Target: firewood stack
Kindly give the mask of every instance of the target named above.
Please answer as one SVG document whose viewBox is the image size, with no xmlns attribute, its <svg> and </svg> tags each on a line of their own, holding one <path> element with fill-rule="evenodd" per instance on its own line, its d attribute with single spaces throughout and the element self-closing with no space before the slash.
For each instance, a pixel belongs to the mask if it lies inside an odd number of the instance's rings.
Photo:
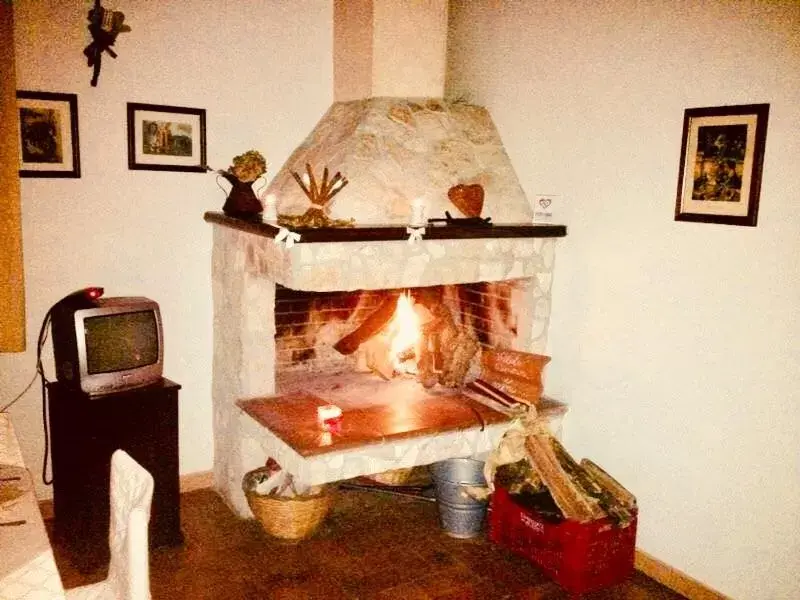
<svg viewBox="0 0 800 600">
<path fill-rule="evenodd" d="M 535 416 L 535 409 L 531 409 L 532 414 L 518 421 L 506 434 L 498 447 L 487 460 L 485 473 L 488 481 L 493 481 L 495 471 L 499 466 L 513 464 L 525 459 L 531 467 L 524 483 L 530 488 L 541 490 L 547 489 L 563 515 L 566 519 L 582 523 L 608 517 L 621 526 L 625 526 L 633 520 L 637 505 L 635 497 L 617 481 L 594 462 L 585 458 L 578 464 L 557 439 L 551 435 L 542 421 Z"/>
</svg>

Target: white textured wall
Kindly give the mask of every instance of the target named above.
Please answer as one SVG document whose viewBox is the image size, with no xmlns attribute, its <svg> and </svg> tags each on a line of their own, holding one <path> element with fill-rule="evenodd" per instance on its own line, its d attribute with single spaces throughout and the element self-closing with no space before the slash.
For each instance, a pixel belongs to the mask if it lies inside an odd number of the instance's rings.
<svg viewBox="0 0 800 600">
<path fill-rule="evenodd" d="M 572 405 L 565 427 L 565 444 L 576 457 L 590 456 L 620 478 L 641 500 L 639 548 L 738 600 L 787 600 L 800 598 L 800 432 L 800 318 L 800 225 L 798 167 L 800 159 L 800 5 L 796 2 L 676 2 L 621 0 L 598 2 L 464 0 L 451 4 L 450 90 L 489 107 L 528 194 L 559 193 L 566 204 L 567 238 L 558 243 L 546 391 Z M 758 228 L 673 222 L 684 108 L 760 102 L 771 103 Z"/>
<path fill-rule="evenodd" d="M 448 0 L 381 0 L 374 2 L 373 58 L 372 73 L 373 85 L 372 90 L 373 96 L 406 97 L 441 97 L 443 93 L 446 63 L 447 14 Z"/>
<path fill-rule="evenodd" d="M 225 198 L 211 174 L 127 170 L 126 102 L 141 102 L 207 109 L 209 163 L 215 168 L 227 168 L 233 156 L 251 148 L 259 149 L 269 159 L 271 177 L 332 102 L 332 10 L 330 2 L 263 0 L 154 2 L 135 0 L 108 4 L 123 10 L 133 31 L 119 35 L 115 48 L 119 58 L 104 57 L 98 88 L 90 87 L 91 72 L 81 52 L 88 41 L 86 13 L 91 4 L 81 0 L 15 0 L 17 88 L 78 94 L 82 178 L 78 179 L 22 179 L 22 213 L 28 312 L 28 352 L 0 356 L 0 407 L 23 389 L 35 374 L 35 339 L 47 308 L 66 293 L 87 285 L 104 285 L 107 295 L 145 295 L 160 302 L 165 328 L 165 375 L 183 385 L 180 397 L 180 463 L 183 474 L 212 468 L 211 362 L 212 352 L 211 250 L 212 226 L 201 219 L 205 210 L 220 210 Z M 43 442 L 38 382 L 11 410 L 29 467 L 36 473 L 41 469 Z M 44 352 L 46 373 L 54 379 L 50 342 Z M 43 496 L 51 490 L 40 486 Z"/>
</svg>

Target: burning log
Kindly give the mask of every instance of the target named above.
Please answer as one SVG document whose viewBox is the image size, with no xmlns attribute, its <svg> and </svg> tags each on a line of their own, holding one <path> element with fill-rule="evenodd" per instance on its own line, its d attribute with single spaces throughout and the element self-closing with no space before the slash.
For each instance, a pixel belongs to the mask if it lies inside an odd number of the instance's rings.
<svg viewBox="0 0 800 600">
<path fill-rule="evenodd" d="M 440 343 L 438 332 L 441 327 L 441 320 L 436 317 L 432 314 L 433 318 L 421 328 L 421 342 L 419 346 L 418 366 L 418 381 L 427 389 L 434 387 L 438 382 L 438 376 L 441 370 L 442 362 Z"/>
<path fill-rule="evenodd" d="M 472 359 L 476 354 L 480 346 L 471 331 L 455 324 L 448 308 L 443 304 L 437 304 L 430 308 L 432 320 L 422 327 L 422 341 L 418 367 L 418 378 L 424 387 L 429 388 L 438 383 L 446 387 L 458 387 L 462 385 L 470 366 Z"/>
<path fill-rule="evenodd" d="M 464 328 L 460 328 L 454 338 L 443 344 L 443 368 L 439 378 L 440 384 L 446 387 L 458 387 L 462 385 L 470 366 L 471 361 L 479 349 L 479 344 L 472 334 Z"/>
<path fill-rule="evenodd" d="M 384 336 L 375 335 L 360 346 L 364 350 L 367 367 L 387 381 L 393 378 L 394 372 L 394 366 L 389 353 L 390 343 Z"/>
<path fill-rule="evenodd" d="M 478 353 L 479 345 L 471 330 L 456 325 L 448 307 L 439 301 L 427 306 L 421 303 L 412 304 L 399 302 L 405 298 L 394 295 L 386 299 L 353 331 L 338 341 L 333 347 L 342 354 L 352 354 L 362 346 L 366 367 L 388 380 L 393 377 L 396 369 L 402 373 L 417 373 L 419 382 L 427 389 L 438 383 L 447 387 L 459 387 L 463 384 L 473 358 Z M 419 338 L 413 335 L 404 340 L 399 334 L 408 332 L 411 326 L 419 329 Z M 412 308 L 413 324 L 409 325 L 402 315 L 408 316 L 408 306 Z M 398 314 L 397 321 L 392 319 Z M 401 346 L 407 342 L 408 347 Z"/>
<path fill-rule="evenodd" d="M 351 354 L 356 351 L 361 344 L 374 336 L 389 323 L 396 309 L 397 299 L 398 295 L 395 294 L 385 299 L 377 309 L 366 318 L 362 324 L 349 334 L 338 341 L 333 347 L 342 354 L 347 355 Z"/>
<path fill-rule="evenodd" d="M 420 351 L 418 358 L 418 381 L 427 389 L 431 388 L 438 383 L 438 374 L 441 368 L 442 359 L 439 344 L 439 337 L 437 332 L 441 325 L 440 320 L 435 317 L 421 328 L 421 342 L 419 347 Z"/>
</svg>

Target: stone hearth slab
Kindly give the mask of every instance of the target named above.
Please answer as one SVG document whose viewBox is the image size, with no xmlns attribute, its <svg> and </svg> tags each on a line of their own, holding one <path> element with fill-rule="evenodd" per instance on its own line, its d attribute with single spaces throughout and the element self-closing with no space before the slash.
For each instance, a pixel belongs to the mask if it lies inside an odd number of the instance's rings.
<svg viewBox="0 0 800 600">
<path fill-rule="evenodd" d="M 326 453 L 394 442 L 403 439 L 471 429 L 483 429 L 487 426 L 510 421 L 511 417 L 495 410 L 461 393 L 433 394 L 418 385 L 412 388 L 404 387 L 403 394 L 390 393 L 398 388 L 387 387 L 384 397 L 370 403 L 346 398 L 339 398 L 334 402 L 342 411 L 341 421 L 330 432 L 324 429 L 317 416 L 317 408 L 334 401 L 310 393 L 295 393 L 281 396 L 244 400 L 237 403 L 246 413 L 304 457 Z"/>
</svg>

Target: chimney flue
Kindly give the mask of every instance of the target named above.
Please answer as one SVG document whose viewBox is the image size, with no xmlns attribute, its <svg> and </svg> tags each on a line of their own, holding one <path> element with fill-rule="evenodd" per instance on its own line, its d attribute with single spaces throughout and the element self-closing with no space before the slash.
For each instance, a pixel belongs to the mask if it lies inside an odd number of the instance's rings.
<svg viewBox="0 0 800 600">
<path fill-rule="evenodd" d="M 340 102 L 375 97 L 427 97 L 442 98 L 444 94 L 448 6 L 447 0 L 334 0 L 334 102 Z"/>
</svg>

